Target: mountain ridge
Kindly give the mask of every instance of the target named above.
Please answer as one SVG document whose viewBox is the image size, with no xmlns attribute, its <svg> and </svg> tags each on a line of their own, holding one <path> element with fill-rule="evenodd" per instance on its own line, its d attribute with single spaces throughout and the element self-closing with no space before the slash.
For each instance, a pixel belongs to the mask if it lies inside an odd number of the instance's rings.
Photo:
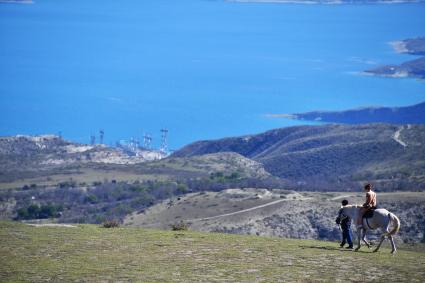
<svg viewBox="0 0 425 283">
<path fill-rule="evenodd" d="M 262 163 L 265 169 L 273 175 L 284 179 L 291 180 L 294 186 L 323 188 L 334 186 L 344 187 L 348 190 L 353 189 L 360 183 L 370 181 L 376 182 L 384 188 L 423 188 L 425 179 L 425 160 L 420 156 L 425 156 L 425 125 L 362 124 L 361 124 L 359 125 L 340 125 L 300 126 L 277 129 L 255 135 L 227 138 L 210 141 L 201 141 L 193 143 L 176 152 L 171 156 L 178 157 L 200 155 L 208 153 L 231 151 L 236 152 L 246 157 Z"/>
</svg>

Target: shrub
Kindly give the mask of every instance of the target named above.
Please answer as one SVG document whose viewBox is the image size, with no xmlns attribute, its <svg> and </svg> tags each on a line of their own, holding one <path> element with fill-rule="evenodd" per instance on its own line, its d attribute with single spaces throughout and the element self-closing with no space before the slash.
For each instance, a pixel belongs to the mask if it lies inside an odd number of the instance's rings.
<svg viewBox="0 0 425 283">
<path fill-rule="evenodd" d="M 61 205 L 48 204 L 39 206 L 38 204 L 32 204 L 27 207 L 21 208 L 17 210 L 17 218 L 18 220 L 23 219 L 27 220 L 32 219 L 44 219 L 54 217 L 60 217 L 60 212 L 64 211 L 63 210 L 63 206 Z"/>
<path fill-rule="evenodd" d="M 60 182 L 59 185 L 58 183 L 59 188 L 72 188 L 77 187 L 77 183 L 75 181 L 71 180 L 69 181 Z"/>
<path fill-rule="evenodd" d="M 120 226 L 120 224 L 118 220 L 107 220 L 109 221 L 105 221 L 102 226 L 105 228 L 116 228 Z"/>
<path fill-rule="evenodd" d="M 188 187 L 187 185 L 183 183 L 179 183 L 177 186 L 177 192 L 181 194 L 184 194 L 188 192 Z"/>
<path fill-rule="evenodd" d="M 179 222 L 171 225 L 172 230 L 175 231 L 185 231 L 189 229 L 189 224 L 182 221 Z"/>
<path fill-rule="evenodd" d="M 91 195 L 86 196 L 85 201 L 87 203 L 89 203 L 94 204 L 98 202 L 97 196 L 93 194 L 89 194 Z"/>
</svg>

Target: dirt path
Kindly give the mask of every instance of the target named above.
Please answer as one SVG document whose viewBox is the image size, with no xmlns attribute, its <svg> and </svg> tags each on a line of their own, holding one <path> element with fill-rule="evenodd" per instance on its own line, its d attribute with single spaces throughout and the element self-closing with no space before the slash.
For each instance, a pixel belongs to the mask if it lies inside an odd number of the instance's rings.
<svg viewBox="0 0 425 283">
<path fill-rule="evenodd" d="M 355 197 L 355 195 L 343 195 L 335 197 L 334 197 L 328 200 L 334 201 L 335 200 L 342 199 L 346 198 Z"/>
<path fill-rule="evenodd" d="M 406 127 L 402 126 L 394 133 L 393 138 L 395 141 L 404 147 L 407 147 L 407 143 L 403 142 L 400 138 L 400 134 L 403 129 L 406 129 L 404 128 Z M 410 127 L 410 125 L 408 125 L 407 128 L 408 130 Z"/>
<path fill-rule="evenodd" d="M 201 218 L 186 220 L 189 221 L 201 221 L 210 220 L 218 218 L 230 216 L 239 214 L 251 211 L 269 206 L 280 203 L 280 202 L 289 201 L 299 201 L 310 200 L 314 198 L 308 197 L 302 197 L 304 198 L 290 199 L 281 199 L 268 203 L 261 205 L 260 205 L 246 209 L 240 210 L 235 212 L 218 215 L 210 217 Z"/>
<path fill-rule="evenodd" d="M 59 224 L 49 223 L 47 224 L 28 224 L 26 225 L 37 227 L 65 227 L 72 228 L 76 228 L 78 227 L 73 225 L 67 224 Z"/>
</svg>

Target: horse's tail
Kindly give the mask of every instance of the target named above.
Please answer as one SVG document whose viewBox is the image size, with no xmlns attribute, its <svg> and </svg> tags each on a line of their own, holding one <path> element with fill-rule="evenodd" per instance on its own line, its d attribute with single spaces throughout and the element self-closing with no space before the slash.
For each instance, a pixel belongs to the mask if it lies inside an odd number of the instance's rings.
<svg viewBox="0 0 425 283">
<path fill-rule="evenodd" d="M 390 231 L 387 235 L 391 236 L 395 234 L 399 231 L 400 227 L 400 221 L 398 217 L 394 214 L 392 213 L 390 213 L 388 214 L 391 220 L 394 224 L 394 226 L 392 230 L 393 231 Z"/>
</svg>

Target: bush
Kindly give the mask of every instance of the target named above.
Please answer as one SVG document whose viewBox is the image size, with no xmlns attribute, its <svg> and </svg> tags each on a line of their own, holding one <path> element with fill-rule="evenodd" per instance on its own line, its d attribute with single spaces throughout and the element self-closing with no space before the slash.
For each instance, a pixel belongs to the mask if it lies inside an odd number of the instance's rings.
<svg viewBox="0 0 425 283">
<path fill-rule="evenodd" d="M 59 188 L 72 188 L 77 187 L 77 183 L 74 181 L 71 180 L 69 181 L 60 182 L 58 185 Z"/>
<path fill-rule="evenodd" d="M 180 194 L 184 194 L 188 192 L 188 187 L 187 185 L 183 183 L 179 183 L 177 186 L 177 192 Z"/>
<path fill-rule="evenodd" d="M 43 205 L 40 206 L 36 204 L 32 204 L 27 207 L 21 208 L 17 210 L 17 218 L 18 220 L 23 219 L 27 220 L 32 219 L 44 219 L 54 217 L 60 217 L 60 212 L 64 211 L 63 210 L 63 206 L 61 205 L 55 205 L 51 204 Z"/>
<path fill-rule="evenodd" d="M 102 226 L 105 228 L 116 228 L 120 226 L 120 224 L 118 220 L 107 220 L 109 221 L 105 221 Z"/>
<path fill-rule="evenodd" d="M 94 204 L 98 202 L 97 196 L 93 194 L 89 194 L 91 195 L 86 196 L 85 201 L 87 203 L 89 203 Z"/>
<path fill-rule="evenodd" d="M 175 231 L 185 231 L 189 229 L 189 224 L 182 221 L 179 222 L 171 225 L 172 230 Z"/>
</svg>

